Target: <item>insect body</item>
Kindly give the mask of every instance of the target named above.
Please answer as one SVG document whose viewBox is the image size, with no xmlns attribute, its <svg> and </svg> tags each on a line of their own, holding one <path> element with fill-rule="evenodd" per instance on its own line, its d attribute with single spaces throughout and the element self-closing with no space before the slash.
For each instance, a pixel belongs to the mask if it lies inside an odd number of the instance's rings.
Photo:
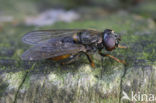
<svg viewBox="0 0 156 103">
<path fill-rule="evenodd" d="M 104 32 L 100 32 L 93 30 L 81 29 L 75 30 L 71 29 L 67 29 L 65 30 L 45 30 L 33 31 L 28 33 L 24 35 L 23 40 L 23 42 L 34 46 L 22 54 L 21 58 L 23 59 L 21 60 L 32 60 L 51 59 L 57 61 L 68 59 L 68 61 L 64 62 L 65 64 L 73 61 L 82 54 L 86 55 L 92 67 L 94 67 L 94 63 L 92 59 L 91 58 L 90 54 L 95 52 L 98 51 L 101 56 L 108 56 L 112 58 L 121 63 L 126 63 L 108 54 L 104 54 L 100 51 L 104 48 L 108 51 L 112 51 L 114 49 L 118 47 L 121 48 L 126 48 L 123 46 L 119 46 L 120 36 L 115 33 L 112 30 L 108 29 L 104 30 Z"/>
</svg>

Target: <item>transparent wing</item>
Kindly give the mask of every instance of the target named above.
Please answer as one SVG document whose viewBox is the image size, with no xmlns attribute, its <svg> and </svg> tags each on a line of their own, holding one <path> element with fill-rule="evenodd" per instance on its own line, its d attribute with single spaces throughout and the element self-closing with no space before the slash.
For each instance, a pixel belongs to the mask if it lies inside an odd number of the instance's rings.
<svg viewBox="0 0 156 103">
<path fill-rule="evenodd" d="M 26 34 L 24 36 L 22 39 L 23 42 L 27 44 L 34 45 L 44 42 L 46 40 L 53 38 L 60 37 L 72 35 L 78 32 L 82 31 L 82 32 L 87 30 L 83 29 L 66 29 L 64 30 L 43 30 L 33 31 Z"/>
<path fill-rule="evenodd" d="M 66 54 L 73 54 L 77 53 L 81 51 L 85 51 L 85 47 L 84 46 L 80 44 L 76 44 L 71 42 L 62 42 L 62 37 L 54 39 L 53 38 L 49 40 L 47 40 L 43 42 L 36 45 L 25 52 L 23 54 L 21 57 L 22 60 L 37 60 L 46 59 L 59 56 Z"/>
</svg>

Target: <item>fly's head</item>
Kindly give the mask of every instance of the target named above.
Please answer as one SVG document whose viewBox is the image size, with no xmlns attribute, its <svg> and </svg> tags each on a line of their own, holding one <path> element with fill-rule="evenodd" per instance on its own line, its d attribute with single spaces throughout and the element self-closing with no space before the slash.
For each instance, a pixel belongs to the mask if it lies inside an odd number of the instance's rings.
<svg viewBox="0 0 156 103">
<path fill-rule="evenodd" d="M 105 29 L 103 33 L 102 34 L 102 43 L 105 48 L 107 51 L 111 51 L 117 47 L 118 47 L 119 42 L 121 39 L 120 35 L 116 34 L 113 30 L 109 29 Z"/>
</svg>

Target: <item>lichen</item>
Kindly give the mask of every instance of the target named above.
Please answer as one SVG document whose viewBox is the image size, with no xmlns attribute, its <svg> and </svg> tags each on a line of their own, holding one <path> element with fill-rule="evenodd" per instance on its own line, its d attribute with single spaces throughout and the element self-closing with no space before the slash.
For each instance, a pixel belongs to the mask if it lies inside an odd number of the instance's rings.
<svg viewBox="0 0 156 103">
<path fill-rule="evenodd" d="M 23 79 L 23 77 L 25 73 L 26 72 L 19 71 L 21 72 L 11 73 L 6 73 L 2 75 L 3 82 L 4 80 L 6 83 L 6 80 L 9 85 L 8 88 L 9 90 L 13 89 L 17 89 L 19 85 Z"/>
</svg>

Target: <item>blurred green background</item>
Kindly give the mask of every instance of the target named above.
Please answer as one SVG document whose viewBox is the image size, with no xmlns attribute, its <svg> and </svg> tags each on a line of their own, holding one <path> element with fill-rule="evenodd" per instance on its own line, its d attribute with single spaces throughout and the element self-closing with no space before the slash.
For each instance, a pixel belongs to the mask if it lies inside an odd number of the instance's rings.
<svg viewBox="0 0 156 103">
<path fill-rule="evenodd" d="M 37 15 L 37 14 L 49 9 L 57 9 L 74 10 L 79 11 L 79 10 L 83 11 L 87 9 L 100 8 L 101 10 L 105 10 L 109 12 L 120 10 L 127 10 L 131 12 L 138 13 L 145 16 L 153 17 L 155 18 L 156 5 L 155 0 L 43 0 L 45 1 L 41 0 L 0 0 L 0 15 L 8 15 L 13 16 L 17 19 L 21 19 L 25 16 Z M 97 11 L 94 11 L 90 10 L 90 11 L 95 12 Z M 86 11 L 85 13 L 87 13 Z"/>
</svg>

